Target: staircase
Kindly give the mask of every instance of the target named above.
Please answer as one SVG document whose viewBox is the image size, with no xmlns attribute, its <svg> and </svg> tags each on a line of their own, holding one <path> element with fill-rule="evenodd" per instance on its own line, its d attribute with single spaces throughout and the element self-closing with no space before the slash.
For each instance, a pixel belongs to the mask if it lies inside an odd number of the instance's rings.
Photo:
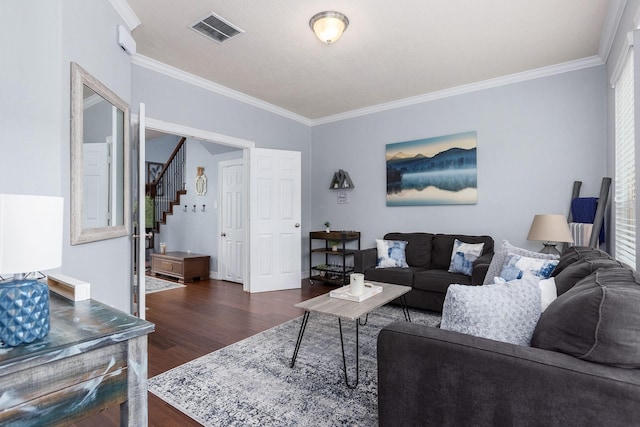
<svg viewBox="0 0 640 427">
<path fill-rule="evenodd" d="M 181 195 L 186 194 L 185 169 L 185 164 L 186 148 L 185 143 L 186 139 L 184 136 L 179 142 L 158 176 L 150 185 L 150 194 L 154 199 L 154 219 L 153 230 L 158 233 L 161 224 L 166 224 L 167 216 L 172 215 L 174 206 L 179 205 Z"/>
</svg>

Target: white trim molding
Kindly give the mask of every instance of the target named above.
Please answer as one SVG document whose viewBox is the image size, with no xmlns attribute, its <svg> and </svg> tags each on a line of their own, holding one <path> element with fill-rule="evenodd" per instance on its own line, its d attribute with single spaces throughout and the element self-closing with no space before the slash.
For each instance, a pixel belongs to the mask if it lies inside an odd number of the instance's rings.
<svg viewBox="0 0 640 427">
<path fill-rule="evenodd" d="M 616 33 L 621 21 L 627 2 L 627 0 L 612 0 L 609 4 L 600 40 L 598 53 L 604 62 L 607 62 L 611 50 L 614 42 Z"/>
<path fill-rule="evenodd" d="M 626 36 L 626 41 L 623 45 L 617 59 L 616 64 L 611 74 L 610 81 L 610 87 L 614 88 L 621 74 L 630 52 L 634 45 L 634 31 L 629 31 Z"/>
<path fill-rule="evenodd" d="M 204 89 L 279 115 L 309 126 L 315 126 L 412 105 L 492 88 L 578 70 L 603 65 L 604 61 L 598 55 L 554 65 L 540 68 L 438 91 L 342 113 L 317 119 L 310 119 L 282 108 L 202 78 L 148 57 L 137 54 L 132 57 L 132 63 Z"/>
<path fill-rule="evenodd" d="M 126 0 L 109 0 L 112 6 L 121 17 L 124 21 L 130 31 L 134 30 L 137 27 L 141 24 L 140 20 L 127 2 Z"/>
<path fill-rule="evenodd" d="M 451 88 L 374 106 L 322 118 L 313 121 L 313 125 L 323 124 L 389 110 L 436 100 L 506 85 L 554 75 L 596 66 L 605 64 L 600 57 L 596 55 L 591 57 L 540 68 L 487 80 Z"/>
<path fill-rule="evenodd" d="M 184 71 L 151 58 L 137 54 L 132 57 L 132 63 L 137 65 L 193 85 L 247 104 L 279 115 L 293 120 L 309 126 L 312 124 L 312 120 L 282 108 L 221 85 Z"/>
</svg>

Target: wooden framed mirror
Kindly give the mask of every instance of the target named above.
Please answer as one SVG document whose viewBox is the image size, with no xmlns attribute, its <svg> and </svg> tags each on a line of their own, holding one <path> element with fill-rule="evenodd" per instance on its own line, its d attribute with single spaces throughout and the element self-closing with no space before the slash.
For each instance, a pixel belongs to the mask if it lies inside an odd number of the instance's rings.
<svg viewBox="0 0 640 427">
<path fill-rule="evenodd" d="M 77 64 L 72 62 L 71 69 L 71 244 L 74 245 L 129 235 L 130 200 L 129 117 L 129 105 L 112 91 Z"/>
</svg>

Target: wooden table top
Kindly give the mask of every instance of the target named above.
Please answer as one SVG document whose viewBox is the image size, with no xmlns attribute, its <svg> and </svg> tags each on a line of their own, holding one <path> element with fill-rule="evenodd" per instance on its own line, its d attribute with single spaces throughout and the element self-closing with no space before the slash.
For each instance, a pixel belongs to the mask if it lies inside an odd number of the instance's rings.
<svg viewBox="0 0 640 427">
<path fill-rule="evenodd" d="M 0 348 L 0 376 L 12 371 L 15 364 L 26 361 L 33 361 L 41 357 L 56 359 L 78 353 L 78 348 L 73 349 L 76 353 L 69 349 L 75 346 L 79 346 L 85 351 L 115 342 L 122 341 L 153 332 L 155 327 L 152 323 L 133 316 L 94 300 L 76 301 L 71 301 L 51 292 L 50 297 L 50 322 L 51 330 L 47 336 L 32 343 L 13 347 L 6 347 Z"/>
<path fill-rule="evenodd" d="M 412 289 L 407 286 L 397 285 L 379 282 L 366 282 L 383 288 L 382 292 L 371 297 L 361 302 L 357 302 L 336 298 L 330 297 L 329 293 L 301 302 L 294 306 L 308 311 L 331 315 L 351 320 L 355 320 L 405 294 Z"/>
<path fill-rule="evenodd" d="M 152 253 L 151 256 L 154 257 L 170 259 L 183 259 L 194 258 L 211 257 L 208 255 L 188 252 L 178 251 L 174 251 L 170 252 L 166 252 L 166 254 L 156 253 Z"/>
</svg>

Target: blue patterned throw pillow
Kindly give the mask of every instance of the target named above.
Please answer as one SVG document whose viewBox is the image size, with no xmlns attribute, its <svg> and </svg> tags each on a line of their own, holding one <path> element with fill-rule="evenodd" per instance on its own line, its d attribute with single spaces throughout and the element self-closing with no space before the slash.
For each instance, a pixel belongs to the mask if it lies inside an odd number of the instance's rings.
<svg viewBox="0 0 640 427">
<path fill-rule="evenodd" d="M 501 278 L 507 281 L 523 278 L 527 273 L 529 273 L 541 279 L 548 279 L 559 262 L 558 260 L 550 260 L 531 258 L 511 253 L 507 257 L 503 265 L 500 275 Z"/>
<path fill-rule="evenodd" d="M 403 267 L 403 268 L 408 267 L 406 260 L 405 250 L 407 243 L 406 241 L 384 240 L 376 239 L 377 251 L 377 263 L 376 268 Z"/>
<path fill-rule="evenodd" d="M 455 238 L 454 242 L 450 265 L 448 271 L 454 273 L 461 273 L 470 276 L 472 275 L 473 266 L 473 262 L 477 260 L 482 254 L 484 243 L 473 244 L 462 242 Z"/>
</svg>

